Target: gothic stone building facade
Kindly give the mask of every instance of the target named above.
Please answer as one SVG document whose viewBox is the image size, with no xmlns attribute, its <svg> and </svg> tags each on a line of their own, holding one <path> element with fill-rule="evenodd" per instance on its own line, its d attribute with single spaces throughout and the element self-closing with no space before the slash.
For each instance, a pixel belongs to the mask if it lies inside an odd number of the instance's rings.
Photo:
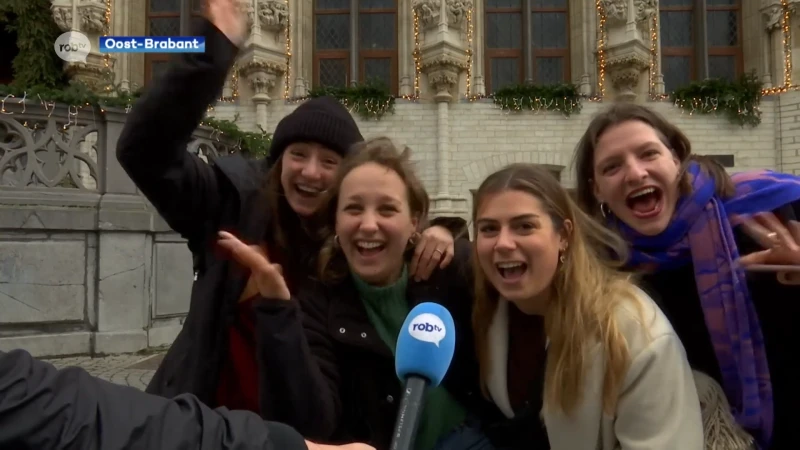
<svg viewBox="0 0 800 450">
<path fill-rule="evenodd" d="M 489 172 L 511 162 L 522 161 L 547 165 L 568 186 L 575 183 L 570 165 L 574 146 L 593 114 L 618 97 L 649 104 L 674 121 L 689 135 L 697 153 L 719 156 L 733 171 L 755 168 L 771 168 L 788 172 L 800 172 L 800 94 L 792 90 L 763 98 L 761 123 L 754 127 L 735 125 L 722 116 L 693 114 L 657 97 L 663 93 L 709 77 L 731 78 L 753 71 L 768 89 L 789 86 L 800 77 L 794 50 L 800 38 L 784 42 L 800 25 L 794 12 L 795 0 L 562 0 L 560 0 L 245 0 L 253 32 L 213 113 L 217 118 L 236 119 L 241 129 L 269 131 L 314 88 L 380 79 L 397 98 L 394 112 L 377 120 L 356 116 L 365 136 L 386 135 L 412 148 L 421 175 L 434 201 L 434 213 L 468 216 L 472 192 Z M 38 356 L 92 352 L 110 353 L 135 351 L 172 342 L 182 326 L 192 283 L 191 259 L 184 243 L 148 208 L 113 158 L 113 138 L 124 122 L 124 113 L 107 113 L 105 153 L 101 191 L 2 189 L 3 202 L 0 276 L 10 297 L 0 295 L 0 349 L 25 348 Z M 53 0 L 53 17 L 63 30 L 78 29 L 96 39 L 102 35 L 174 35 L 180 32 L 181 0 Z M 540 85 L 573 82 L 586 98 L 581 111 L 568 116 L 554 111 L 506 112 L 496 107 L 488 95 L 525 81 Z M 118 83 L 132 87 L 147 85 L 163 68 L 166 55 L 92 54 L 87 64 L 69 68 L 76 76 L 91 80 L 110 65 Z M 184 17 L 197 13 L 197 5 L 184 4 Z M 80 123 L 95 127 L 89 114 Z"/>
</svg>

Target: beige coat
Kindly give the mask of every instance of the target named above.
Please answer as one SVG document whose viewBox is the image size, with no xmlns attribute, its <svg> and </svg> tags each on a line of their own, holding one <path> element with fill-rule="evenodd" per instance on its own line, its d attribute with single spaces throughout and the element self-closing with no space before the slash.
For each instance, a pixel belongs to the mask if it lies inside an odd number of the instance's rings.
<svg viewBox="0 0 800 450">
<path fill-rule="evenodd" d="M 570 417 L 551 412 L 543 415 L 552 450 L 704 450 L 703 425 L 700 405 L 693 375 L 688 363 L 684 348 L 667 319 L 649 296 L 639 290 L 645 321 L 636 320 L 633 305 L 621 306 L 618 316 L 621 329 L 628 342 L 632 363 L 623 385 L 615 416 L 611 417 L 603 413 L 602 404 L 603 365 L 599 345 L 589 350 L 588 359 L 591 363 L 588 373 L 582 402 Z M 508 321 L 508 303 L 502 299 L 489 331 L 489 344 L 492 351 L 492 366 L 487 380 L 489 391 L 494 402 L 507 417 L 513 417 L 507 389 Z M 647 329 L 641 324 L 650 325 Z"/>
</svg>

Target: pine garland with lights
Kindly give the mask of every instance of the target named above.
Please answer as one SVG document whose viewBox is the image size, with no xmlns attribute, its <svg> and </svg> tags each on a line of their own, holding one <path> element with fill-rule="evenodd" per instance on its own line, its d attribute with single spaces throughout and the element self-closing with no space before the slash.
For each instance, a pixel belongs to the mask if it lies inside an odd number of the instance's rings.
<svg viewBox="0 0 800 450">
<path fill-rule="evenodd" d="M 323 87 L 312 89 L 307 96 L 311 98 L 325 96 L 331 96 L 337 98 L 346 108 L 352 112 L 358 113 L 363 119 L 374 119 L 378 120 L 387 114 L 394 114 L 395 99 L 388 89 L 381 83 L 366 82 L 342 88 L 336 87 Z"/>
<path fill-rule="evenodd" d="M 229 141 L 235 142 L 235 150 L 248 157 L 257 159 L 266 157 L 269 153 L 270 146 L 272 141 L 272 134 L 267 132 L 260 127 L 260 132 L 251 132 L 241 130 L 235 123 L 240 119 L 237 113 L 232 120 L 217 119 L 209 117 L 202 120 L 200 125 L 208 127 L 212 129 L 222 137 Z"/>
<path fill-rule="evenodd" d="M 538 111 L 559 111 L 567 117 L 582 110 L 581 97 L 578 86 L 571 84 L 539 85 L 526 84 L 504 87 L 491 95 L 494 103 L 505 111 L 517 112 L 525 110 Z"/>
<path fill-rule="evenodd" d="M 732 123 L 754 127 L 761 123 L 761 111 L 759 107 L 762 94 L 763 85 L 755 73 L 742 75 L 737 81 L 730 81 L 722 79 L 711 79 L 700 82 L 694 82 L 684 87 L 677 89 L 670 94 L 670 98 L 675 105 L 692 114 L 714 114 L 723 113 Z"/>
</svg>

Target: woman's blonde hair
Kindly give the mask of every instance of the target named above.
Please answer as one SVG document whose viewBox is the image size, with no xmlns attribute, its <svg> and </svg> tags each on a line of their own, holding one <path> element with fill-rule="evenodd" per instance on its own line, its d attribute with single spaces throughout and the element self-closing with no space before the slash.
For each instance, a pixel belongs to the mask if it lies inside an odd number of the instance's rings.
<svg viewBox="0 0 800 450">
<path fill-rule="evenodd" d="M 410 150 L 407 146 L 401 150 L 387 137 L 378 137 L 356 144 L 337 170 L 335 179 L 328 191 L 316 218 L 321 235 L 319 238 L 324 241 L 318 259 L 318 271 L 320 279 L 327 283 L 336 283 L 349 273 L 348 265 L 335 240 L 335 228 L 339 195 L 342 182 L 351 171 L 365 164 L 374 163 L 396 172 L 406 186 L 410 212 L 412 216 L 418 220 L 418 230 L 423 229 L 426 221 L 430 203 L 428 195 L 410 163 Z M 407 256 L 414 252 L 412 248 Z"/>
<path fill-rule="evenodd" d="M 620 303 L 630 300 L 639 306 L 634 286 L 625 275 L 615 269 L 616 261 L 625 260 L 626 246 L 619 236 L 608 230 L 580 210 L 554 176 L 545 169 L 531 164 L 513 164 L 490 175 L 480 186 L 475 195 L 472 218 L 475 224 L 481 208 L 489 195 L 511 190 L 526 193 L 538 199 L 553 222 L 555 230 L 565 236 L 567 243 L 562 265 L 558 268 L 552 283 L 556 297 L 548 306 L 544 316 L 545 330 L 549 340 L 545 376 L 544 409 L 559 409 L 568 414 L 578 405 L 582 398 L 587 367 L 586 354 L 594 343 L 600 342 L 605 352 L 605 377 L 602 394 L 604 410 L 610 414 L 614 411 L 620 388 L 630 363 L 629 351 L 615 314 Z M 475 303 L 473 319 L 482 386 L 485 394 L 490 355 L 488 332 L 499 302 L 499 293 L 486 278 L 478 263 L 474 265 L 475 287 Z M 564 225 L 568 219 L 573 225 L 569 233 Z M 479 231 L 474 229 L 476 240 L 480 238 Z"/>
</svg>

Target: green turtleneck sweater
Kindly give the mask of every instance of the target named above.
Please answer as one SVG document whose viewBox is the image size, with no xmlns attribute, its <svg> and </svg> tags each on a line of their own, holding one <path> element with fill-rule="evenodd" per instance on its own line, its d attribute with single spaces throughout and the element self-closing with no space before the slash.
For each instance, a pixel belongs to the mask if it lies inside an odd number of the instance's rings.
<svg viewBox="0 0 800 450">
<path fill-rule="evenodd" d="M 360 299 L 365 307 L 368 317 L 381 338 L 394 354 L 399 333 L 402 326 L 410 310 L 408 306 L 406 289 L 408 281 L 407 267 L 404 267 L 400 279 L 392 285 L 381 287 L 369 285 L 354 274 L 352 274 Z M 416 440 L 415 450 L 429 450 L 433 449 L 438 440 L 464 421 L 466 413 L 463 407 L 455 401 L 446 389 L 440 386 L 429 390 L 426 394 L 423 411 Z"/>
</svg>

